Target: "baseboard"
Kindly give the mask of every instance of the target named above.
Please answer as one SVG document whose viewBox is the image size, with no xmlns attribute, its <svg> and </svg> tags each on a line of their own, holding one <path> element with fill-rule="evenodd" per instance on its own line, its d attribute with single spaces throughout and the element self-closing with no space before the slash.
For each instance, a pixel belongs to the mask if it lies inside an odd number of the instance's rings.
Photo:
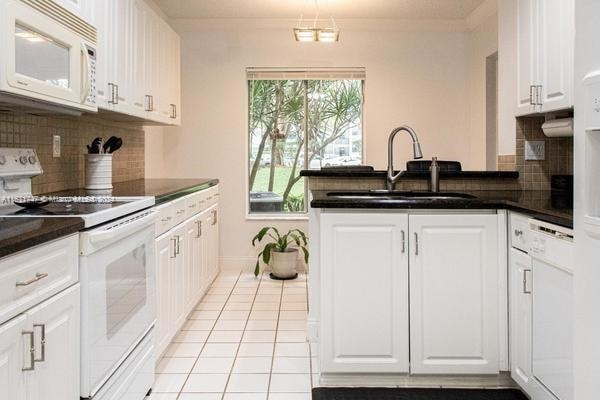
<svg viewBox="0 0 600 400">
<path fill-rule="evenodd" d="M 220 257 L 219 261 L 220 269 L 223 271 L 234 271 L 253 272 L 255 268 L 257 257 L 230 256 L 223 256 L 225 257 Z M 305 272 L 306 270 L 305 266 L 303 262 L 298 262 L 297 267 L 297 272 Z M 261 262 L 261 270 L 268 272 L 270 272 L 270 268 L 264 266 Z"/>
<path fill-rule="evenodd" d="M 487 376 L 431 375 L 417 376 L 413 375 L 379 374 L 320 374 L 319 379 L 320 386 L 335 387 L 413 387 L 417 388 L 421 387 L 430 388 L 492 388 L 496 389 L 513 388 L 519 388 L 507 372 L 503 372 L 497 375 Z"/>
</svg>

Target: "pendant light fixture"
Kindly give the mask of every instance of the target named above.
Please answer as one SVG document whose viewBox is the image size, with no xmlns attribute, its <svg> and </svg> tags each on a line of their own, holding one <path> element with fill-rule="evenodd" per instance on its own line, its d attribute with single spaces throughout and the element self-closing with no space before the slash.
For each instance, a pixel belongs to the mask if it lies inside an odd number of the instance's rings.
<svg viewBox="0 0 600 400">
<path fill-rule="evenodd" d="M 330 43 L 339 41 L 340 31 L 332 15 L 330 18 L 331 24 L 327 26 L 320 26 L 318 0 L 314 0 L 315 16 L 313 19 L 304 19 L 302 14 L 300 15 L 297 26 L 293 29 L 295 40 L 299 42 L 326 42 Z"/>
</svg>

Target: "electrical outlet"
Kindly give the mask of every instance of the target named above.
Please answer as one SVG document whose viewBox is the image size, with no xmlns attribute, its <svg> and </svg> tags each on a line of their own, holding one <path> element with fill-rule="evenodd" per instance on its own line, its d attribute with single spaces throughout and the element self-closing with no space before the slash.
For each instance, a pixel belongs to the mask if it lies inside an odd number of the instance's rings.
<svg viewBox="0 0 600 400">
<path fill-rule="evenodd" d="M 53 158 L 57 158 L 61 157 L 61 137 L 58 135 L 53 135 L 52 145 L 53 153 Z"/>
<path fill-rule="evenodd" d="M 545 141 L 525 141 L 525 160 L 545 160 Z"/>
</svg>

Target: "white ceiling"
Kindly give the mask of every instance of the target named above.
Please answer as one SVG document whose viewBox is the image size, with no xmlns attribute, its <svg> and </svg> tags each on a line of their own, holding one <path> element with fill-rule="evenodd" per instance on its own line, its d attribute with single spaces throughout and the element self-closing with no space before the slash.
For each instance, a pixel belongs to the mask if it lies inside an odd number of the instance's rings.
<svg viewBox="0 0 600 400">
<path fill-rule="evenodd" d="M 330 14 L 339 19 L 465 19 L 485 0 L 318 0 L 321 17 L 326 17 Z M 157 4 L 169 18 L 297 18 L 302 13 L 307 17 L 313 17 L 315 12 L 314 0 L 154 0 Z"/>
</svg>

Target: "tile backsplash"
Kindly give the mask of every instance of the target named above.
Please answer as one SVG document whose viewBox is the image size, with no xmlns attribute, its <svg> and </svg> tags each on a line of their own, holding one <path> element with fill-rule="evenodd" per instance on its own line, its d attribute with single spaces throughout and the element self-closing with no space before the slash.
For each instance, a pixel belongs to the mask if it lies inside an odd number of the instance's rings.
<svg viewBox="0 0 600 400">
<path fill-rule="evenodd" d="M 36 150 L 44 171 L 43 175 L 33 179 L 33 193 L 37 194 L 84 187 L 85 181 L 85 160 L 86 146 L 96 137 L 108 138 L 113 135 L 123 138 L 123 147 L 113 155 L 113 183 L 136 179 L 144 178 L 145 166 L 144 132 L 141 126 L 104 120 L 96 116 L 69 117 L 63 116 L 41 116 L 8 112 L 0 112 L 0 147 L 32 148 Z M 52 149 L 52 135 L 59 135 L 61 139 L 61 157 L 54 159 Z"/>
<path fill-rule="evenodd" d="M 520 181 L 521 185 L 524 190 L 550 190 L 550 180 L 552 175 L 569 175 L 573 174 L 573 138 L 550 138 L 544 135 L 541 127 L 544 122 L 544 117 L 517 118 L 517 141 L 515 163 L 516 167 L 520 174 Z M 525 141 L 540 140 L 545 142 L 545 160 L 525 160 Z"/>
</svg>

